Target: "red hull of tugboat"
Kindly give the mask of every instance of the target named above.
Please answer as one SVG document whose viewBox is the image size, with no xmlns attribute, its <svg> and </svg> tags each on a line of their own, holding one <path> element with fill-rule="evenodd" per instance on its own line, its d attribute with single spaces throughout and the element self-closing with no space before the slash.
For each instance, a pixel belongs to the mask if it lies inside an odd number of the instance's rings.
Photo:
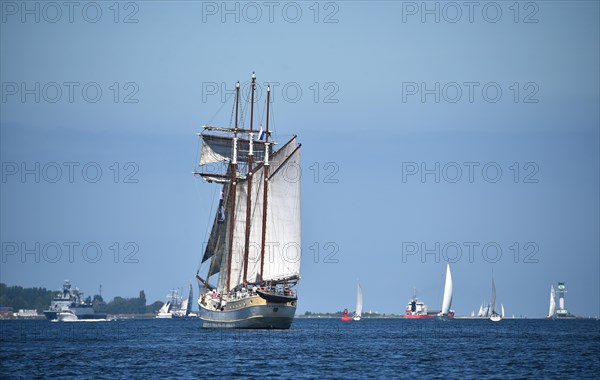
<svg viewBox="0 0 600 380">
<path fill-rule="evenodd" d="M 431 319 L 435 317 L 433 315 L 421 314 L 406 314 L 404 317 L 404 318 L 409 319 Z"/>
<path fill-rule="evenodd" d="M 437 315 L 435 314 L 407 314 L 409 313 L 405 314 L 404 318 L 411 319 L 432 319 L 437 317 Z M 455 314 L 452 310 L 446 317 L 448 319 L 453 319 Z"/>
</svg>

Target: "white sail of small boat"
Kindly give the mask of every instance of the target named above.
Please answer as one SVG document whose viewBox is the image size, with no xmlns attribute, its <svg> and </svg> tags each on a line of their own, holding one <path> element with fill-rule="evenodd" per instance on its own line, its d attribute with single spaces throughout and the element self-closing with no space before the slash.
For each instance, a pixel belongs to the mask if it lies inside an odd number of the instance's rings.
<svg viewBox="0 0 600 380">
<path fill-rule="evenodd" d="M 356 309 L 355 313 L 353 317 L 353 320 L 358 321 L 361 319 L 362 314 L 363 302 L 362 295 L 362 291 L 361 287 L 359 283 L 357 283 L 357 296 Z"/>
<path fill-rule="evenodd" d="M 482 317 L 486 316 L 484 315 L 484 311 L 483 302 L 480 306 L 479 313 L 478 311 L 477 317 Z"/>
<path fill-rule="evenodd" d="M 172 306 L 172 305 L 171 301 L 167 301 L 161 308 L 155 318 L 172 318 L 172 315 L 170 311 Z"/>
<path fill-rule="evenodd" d="M 556 307 L 555 295 L 555 291 L 553 285 L 551 285 L 550 297 L 549 312 L 547 318 L 552 319 L 555 317 Z"/>
<path fill-rule="evenodd" d="M 501 305 L 501 317 L 504 318 L 505 314 L 504 307 L 502 303 Z"/>
<path fill-rule="evenodd" d="M 189 302 L 188 299 L 184 299 L 182 302 L 180 311 L 184 316 L 187 315 L 187 311 Z"/>
<path fill-rule="evenodd" d="M 492 275 L 492 296 L 491 307 L 490 320 L 494 321 L 495 322 L 500 321 L 503 317 L 499 314 L 498 314 L 495 308 L 496 306 L 496 289 L 494 279 Z"/>
<path fill-rule="evenodd" d="M 453 293 L 453 289 L 452 278 L 449 264 L 447 264 L 444 292 L 441 312 L 437 315 L 442 316 L 447 316 L 449 313 L 452 301 Z"/>
</svg>

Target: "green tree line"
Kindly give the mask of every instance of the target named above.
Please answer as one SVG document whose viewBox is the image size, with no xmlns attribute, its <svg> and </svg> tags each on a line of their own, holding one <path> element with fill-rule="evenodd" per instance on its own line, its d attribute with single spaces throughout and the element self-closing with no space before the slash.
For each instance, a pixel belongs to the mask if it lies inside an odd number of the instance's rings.
<svg viewBox="0 0 600 380">
<path fill-rule="evenodd" d="M 45 288 L 24 288 L 20 286 L 8 286 L 4 283 L 0 283 L 0 306 L 12 307 L 15 311 L 19 309 L 29 309 L 44 310 L 49 306 L 53 296 L 59 292 L 55 291 L 52 291 Z"/>
<path fill-rule="evenodd" d="M 13 310 L 24 309 L 35 309 L 39 311 L 46 310 L 49 306 L 53 297 L 60 292 L 56 291 L 51 291 L 44 288 L 24 288 L 20 286 L 8 286 L 0 282 L 0 306 L 12 307 Z M 95 295 L 93 298 L 94 309 L 98 312 L 104 312 L 110 314 L 134 314 L 155 313 L 164 303 L 157 301 L 147 306 L 145 292 L 141 290 L 138 297 L 129 298 L 117 297 L 105 304 L 101 296 Z"/>
</svg>

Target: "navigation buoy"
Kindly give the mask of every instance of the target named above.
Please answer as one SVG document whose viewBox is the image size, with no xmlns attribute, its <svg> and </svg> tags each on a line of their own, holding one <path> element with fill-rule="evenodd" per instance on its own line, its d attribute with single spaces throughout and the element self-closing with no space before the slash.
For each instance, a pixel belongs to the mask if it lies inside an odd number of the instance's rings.
<svg viewBox="0 0 600 380">
<path fill-rule="evenodd" d="M 348 315 L 348 309 L 346 309 L 348 308 L 344 309 L 344 314 L 342 318 L 341 317 L 341 321 L 343 321 L 348 322 L 352 320 Z"/>
</svg>

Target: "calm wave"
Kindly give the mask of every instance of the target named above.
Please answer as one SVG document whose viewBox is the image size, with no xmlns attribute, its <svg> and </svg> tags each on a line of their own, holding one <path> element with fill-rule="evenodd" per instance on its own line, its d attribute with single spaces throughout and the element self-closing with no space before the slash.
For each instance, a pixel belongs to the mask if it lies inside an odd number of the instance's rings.
<svg viewBox="0 0 600 380">
<path fill-rule="evenodd" d="M 0 374 L 2 378 L 77 377 L 109 378 L 122 377 L 208 378 L 214 376 L 230 378 L 371 378 L 375 377 L 480 378 L 534 378 L 596 376 L 600 371 L 600 322 L 593 320 L 548 321 L 544 320 L 506 320 L 496 323 L 486 320 L 456 320 L 452 321 L 381 319 L 364 319 L 359 322 L 343 323 L 335 319 L 296 319 L 290 331 L 202 330 L 198 320 L 129 320 L 93 323 L 53 323 L 46 321 L 0 321 Z"/>
</svg>

